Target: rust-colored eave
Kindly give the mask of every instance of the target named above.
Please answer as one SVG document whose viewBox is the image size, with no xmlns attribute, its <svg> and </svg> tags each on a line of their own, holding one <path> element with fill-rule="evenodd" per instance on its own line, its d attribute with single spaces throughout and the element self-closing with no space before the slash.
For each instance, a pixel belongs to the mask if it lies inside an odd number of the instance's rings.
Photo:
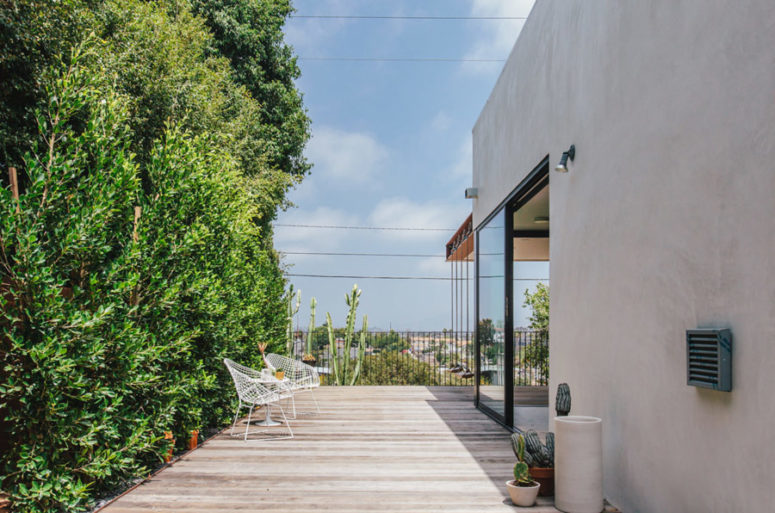
<svg viewBox="0 0 775 513">
<path fill-rule="evenodd" d="M 470 214 L 463 223 L 462 223 L 453 236 L 446 244 L 446 261 L 469 261 L 473 259 L 474 243 L 472 218 L 472 214 Z"/>
</svg>

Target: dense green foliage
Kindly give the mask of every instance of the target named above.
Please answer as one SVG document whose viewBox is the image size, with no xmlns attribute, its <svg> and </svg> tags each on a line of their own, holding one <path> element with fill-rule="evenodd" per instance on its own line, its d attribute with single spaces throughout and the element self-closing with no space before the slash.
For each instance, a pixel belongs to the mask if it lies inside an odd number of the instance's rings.
<svg viewBox="0 0 775 513">
<path fill-rule="evenodd" d="M 446 385 L 471 385 L 471 380 L 465 380 L 452 373 L 440 374 L 439 369 L 426 362 L 415 359 L 412 355 L 395 352 L 383 352 L 374 355 L 365 357 L 363 363 L 359 385 L 421 385 L 425 386 Z"/>
<path fill-rule="evenodd" d="M 549 324 L 549 287 L 542 283 L 538 283 L 535 291 L 531 293 L 526 289 L 524 306 L 531 308 L 530 329 L 537 332 L 535 336 L 521 351 L 521 359 L 526 366 L 538 369 L 542 380 L 548 383 L 549 375 L 549 345 L 547 340 Z"/>
<path fill-rule="evenodd" d="M 290 175 L 302 175 L 310 168 L 301 155 L 306 141 L 309 122 L 302 108 L 301 98 L 293 82 L 300 74 L 291 48 L 282 43 L 282 28 L 285 20 L 292 10 L 288 0 L 192 0 L 195 12 L 201 14 L 213 35 L 211 54 L 227 56 L 233 68 L 236 81 L 246 87 L 250 93 L 264 108 L 258 112 L 261 130 L 255 137 L 268 143 L 262 148 L 270 166 Z"/>
<path fill-rule="evenodd" d="M 538 282 L 536 286 L 536 290 L 531 294 L 527 288 L 524 293 L 525 300 L 523 306 L 531 308 L 530 325 L 530 330 L 547 331 L 549 327 L 549 288 L 546 284 Z"/>
<path fill-rule="evenodd" d="M 0 436 L 7 444 L 0 456 L 0 489 L 10 494 L 14 512 L 84 511 L 99 497 L 159 464 L 168 447 L 161 437 L 165 430 L 173 431 L 181 449 L 189 430 L 219 427 L 232 411 L 233 388 L 221 364 L 224 356 L 258 367 L 257 341 L 270 341 L 269 351 L 282 353 L 285 323 L 284 280 L 273 248 L 269 222 L 284 204 L 286 192 L 308 169 L 300 153 L 307 138 L 307 119 L 292 80 L 299 72 L 280 30 L 289 8 L 287 1 L 251 2 L 240 33 L 255 24 L 260 35 L 237 49 L 222 46 L 226 36 L 215 31 L 214 19 L 202 10 L 215 6 L 180 0 L 145 2 L 138 0 L 66 0 L 62 2 L 4 2 L 0 8 L 0 169 L 6 186 L 8 165 L 18 167 L 21 191 L 18 203 L 7 187 L 0 187 Z M 222 3 L 220 10 L 238 9 Z"/>
</svg>

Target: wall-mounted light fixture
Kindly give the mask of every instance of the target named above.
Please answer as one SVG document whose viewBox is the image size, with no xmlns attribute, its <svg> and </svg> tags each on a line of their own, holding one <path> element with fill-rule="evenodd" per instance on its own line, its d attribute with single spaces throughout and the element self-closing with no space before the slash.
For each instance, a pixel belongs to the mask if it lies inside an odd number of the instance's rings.
<svg viewBox="0 0 775 513">
<path fill-rule="evenodd" d="M 478 188 L 475 187 L 465 188 L 465 198 L 468 199 L 473 199 L 478 198 Z"/>
<path fill-rule="evenodd" d="M 555 169 L 558 172 L 568 172 L 567 162 L 569 158 L 571 162 L 574 161 L 575 155 L 575 145 L 572 144 L 568 150 L 568 151 L 562 153 L 561 159 Z"/>
</svg>

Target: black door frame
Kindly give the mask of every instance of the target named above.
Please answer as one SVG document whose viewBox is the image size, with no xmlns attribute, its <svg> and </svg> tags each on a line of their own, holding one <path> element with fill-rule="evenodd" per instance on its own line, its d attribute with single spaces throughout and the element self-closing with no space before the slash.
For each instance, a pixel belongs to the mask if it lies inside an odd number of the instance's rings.
<svg viewBox="0 0 775 513">
<path fill-rule="evenodd" d="M 510 429 L 514 428 L 514 362 L 513 290 L 513 240 L 514 236 L 513 223 L 514 212 L 526 203 L 549 183 L 549 155 L 546 155 L 541 161 L 475 229 L 475 281 L 474 285 L 475 299 L 474 347 L 475 355 L 475 406 L 497 422 Z M 504 245 L 505 266 L 504 271 L 504 310 L 504 366 L 505 387 L 504 400 L 504 416 L 480 402 L 481 353 L 478 334 L 479 314 L 479 240 L 480 230 L 505 208 Z"/>
</svg>

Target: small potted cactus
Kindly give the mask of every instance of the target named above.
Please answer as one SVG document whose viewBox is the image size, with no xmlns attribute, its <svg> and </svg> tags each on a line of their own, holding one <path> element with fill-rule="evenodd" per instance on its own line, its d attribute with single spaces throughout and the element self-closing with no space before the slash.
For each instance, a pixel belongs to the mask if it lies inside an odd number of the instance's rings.
<svg viewBox="0 0 775 513">
<path fill-rule="evenodd" d="M 540 496 L 552 496 L 554 492 L 554 433 L 548 432 L 545 436 L 545 443 L 542 443 L 538 434 L 535 430 L 529 430 L 526 434 L 516 433 L 511 436 L 513 450 L 518 459 L 528 465 L 530 477 L 541 483 Z"/>
<path fill-rule="evenodd" d="M 514 505 L 519 506 L 528 507 L 534 505 L 541 485 L 530 477 L 527 463 L 520 459 L 515 465 L 513 471 L 515 479 L 506 483 L 507 489 Z M 518 439 L 519 450 L 518 459 L 521 454 L 524 458 L 525 442 L 524 438 L 520 435 Z"/>
</svg>

